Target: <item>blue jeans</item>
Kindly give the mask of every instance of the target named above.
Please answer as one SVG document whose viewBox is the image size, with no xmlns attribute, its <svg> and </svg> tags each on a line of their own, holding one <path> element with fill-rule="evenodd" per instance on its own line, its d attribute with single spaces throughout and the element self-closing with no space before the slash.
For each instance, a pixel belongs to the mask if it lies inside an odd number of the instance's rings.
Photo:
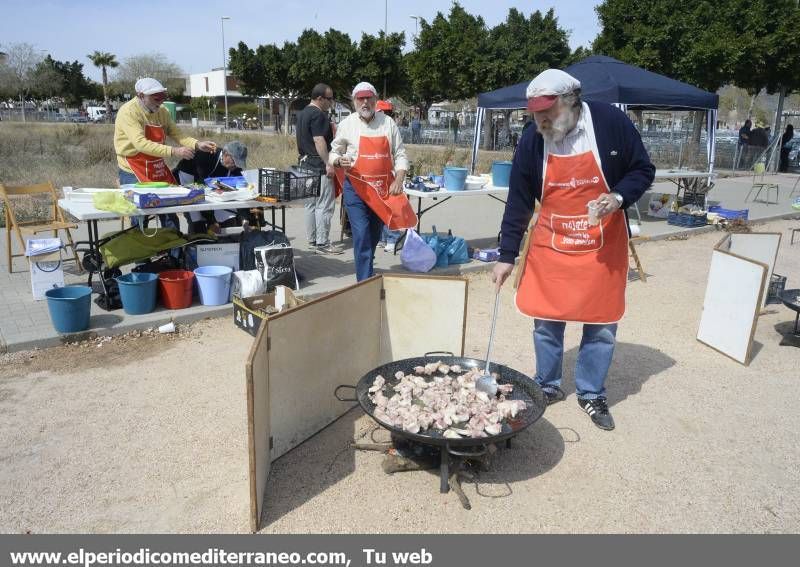
<svg viewBox="0 0 800 567">
<path fill-rule="evenodd" d="M 383 223 L 379 218 L 358 195 L 348 179 L 345 179 L 343 190 L 343 200 L 351 226 L 357 282 L 373 276 L 373 265 L 375 249 L 380 239 Z"/>
<path fill-rule="evenodd" d="M 584 324 L 582 337 L 575 368 L 575 385 L 577 397 L 585 399 L 592 399 L 605 396 L 605 382 L 614 352 L 617 323 L 604 325 L 596 324 Z M 560 387 L 562 376 L 562 367 L 564 347 L 564 334 L 566 323 L 562 322 L 534 319 L 534 327 L 533 338 L 536 357 L 536 374 L 535 381 L 545 390 Z"/>
</svg>

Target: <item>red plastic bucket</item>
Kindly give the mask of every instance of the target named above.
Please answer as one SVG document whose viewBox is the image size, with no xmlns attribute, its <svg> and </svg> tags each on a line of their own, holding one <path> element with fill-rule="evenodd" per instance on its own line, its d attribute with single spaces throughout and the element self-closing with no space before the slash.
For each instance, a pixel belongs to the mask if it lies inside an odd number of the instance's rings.
<svg viewBox="0 0 800 567">
<path fill-rule="evenodd" d="M 158 285 L 161 302 L 167 309 L 181 309 L 189 307 L 192 303 L 194 276 L 193 272 L 185 270 L 167 270 L 159 273 Z"/>
</svg>

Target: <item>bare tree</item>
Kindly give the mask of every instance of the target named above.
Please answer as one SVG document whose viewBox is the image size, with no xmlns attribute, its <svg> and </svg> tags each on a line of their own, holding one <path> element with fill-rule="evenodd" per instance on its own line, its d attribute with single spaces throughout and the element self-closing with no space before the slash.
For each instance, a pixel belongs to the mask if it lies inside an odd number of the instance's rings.
<svg viewBox="0 0 800 567">
<path fill-rule="evenodd" d="M 7 57 L 5 63 L 0 66 L 0 79 L 9 92 L 19 97 L 22 103 L 22 117 L 25 122 L 25 98 L 35 86 L 36 80 L 35 72 L 38 64 L 44 60 L 44 54 L 40 51 L 36 50 L 33 45 L 26 43 L 14 43 L 6 48 Z"/>
<path fill-rule="evenodd" d="M 164 53 L 153 53 L 136 55 L 126 58 L 119 66 L 115 74 L 116 88 L 121 92 L 133 93 L 135 82 L 139 79 L 145 77 L 151 77 L 160 81 L 168 90 L 168 96 L 173 97 L 182 95 L 185 88 L 185 82 L 183 70 L 176 64 L 168 60 Z"/>
</svg>

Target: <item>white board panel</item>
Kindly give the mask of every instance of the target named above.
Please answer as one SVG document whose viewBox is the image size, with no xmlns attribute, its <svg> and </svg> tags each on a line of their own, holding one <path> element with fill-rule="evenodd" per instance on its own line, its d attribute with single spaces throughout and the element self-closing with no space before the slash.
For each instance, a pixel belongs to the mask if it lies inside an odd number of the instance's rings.
<svg viewBox="0 0 800 567">
<path fill-rule="evenodd" d="M 769 281 L 773 271 L 781 239 L 781 233 L 731 233 L 729 252 L 767 265 L 767 281 Z M 765 292 L 760 300 L 762 309 L 766 303 L 767 295 Z"/>
<path fill-rule="evenodd" d="M 761 295 L 764 291 L 767 266 L 720 250 L 713 250 L 711 264 L 697 339 L 718 351 L 743 364 L 749 364 L 750 348 L 755 330 Z"/>
<path fill-rule="evenodd" d="M 467 279 L 458 277 L 407 276 L 385 275 L 383 279 L 385 298 L 383 309 L 384 322 L 381 334 L 381 364 L 401 359 L 420 356 L 432 351 L 446 351 L 463 357 L 467 299 Z"/>
</svg>

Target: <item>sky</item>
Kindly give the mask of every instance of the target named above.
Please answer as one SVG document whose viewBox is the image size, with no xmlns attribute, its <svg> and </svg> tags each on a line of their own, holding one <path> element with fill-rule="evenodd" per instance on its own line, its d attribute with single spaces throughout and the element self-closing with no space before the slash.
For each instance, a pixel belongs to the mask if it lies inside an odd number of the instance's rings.
<svg viewBox="0 0 800 567">
<path fill-rule="evenodd" d="M 452 1 L 435 0 L 377 0 L 372 10 L 365 9 L 366 3 L 354 1 L 307 0 L 303 2 L 285 0 L 281 2 L 248 0 L 208 1 L 141 0 L 122 2 L 114 0 L 3 0 L 5 18 L 0 18 L 0 45 L 25 42 L 61 61 L 77 60 L 84 64 L 84 74 L 99 82 L 101 74 L 85 56 L 95 50 L 112 52 L 120 62 L 129 56 L 160 51 L 187 73 L 203 72 L 223 65 L 222 16 L 230 16 L 224 23 L 225 49 L 243 41 L 254 49 L 257 45 L 295 41 L 304 29 L 312 28 L 322 32 L 332 27 L 346 33 L 356 42 L 363 32 L 376 34 L 383 29 L 388 12 L 388 32 L 406 32 L 407 47 L 416 30 L 415 15 L 431 21 L 439 11 L 448 14 Z M 600 3 L 594 0 L 481 0 L 461 0 L 460 4 L 471 14 L 482 16 L 489 28 L 504 20 L 510 7 L 515 7 L 526 15 L 536 10 L 544 12 L 553 7 L 561 27 L 569 31 L 571 48 L 589 45 L 600 30 L 594 6 Z"/>
</svg>

